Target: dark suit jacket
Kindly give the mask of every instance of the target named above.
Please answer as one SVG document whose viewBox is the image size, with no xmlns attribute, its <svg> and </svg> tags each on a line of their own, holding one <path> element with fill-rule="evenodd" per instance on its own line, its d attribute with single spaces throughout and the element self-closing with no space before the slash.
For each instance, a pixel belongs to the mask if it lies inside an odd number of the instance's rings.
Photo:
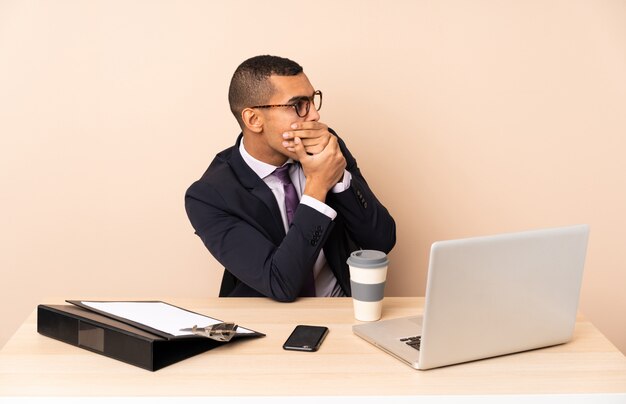
<svg viewBox="0 0 626 404">
<path fill-rule="evenodd" d="M 225 267 L 220 296 L 266 296 L 279 301 L 293 301 L 298 295 L 322 248 L 330 267 L 346 295 L 351 296 L 348 267 L 346 261 L 351 252 L 360 248 L 381 250 L 388 253 L 395 244 L 395 223 L 385 207 L 378 201 L 361 174 L 356 162 L 342 140 L 338 138 L 340 147 L 347 162 L 347 170 L 353 175 L 349 189 L 340 193 L 328 193 L 326 203 L 338 212 L 338 216 L 333 220 L 303 203 L 298 206 L 289 230 L 286 235 L 276 200 L 270 189 L 244 161 L 239 151 L 240 135 L 235 145 L 219 153 L 201 178 L 190 186 L 185 197 L 186 211 L 196 233 L 214 257 Z"/>
</svg>

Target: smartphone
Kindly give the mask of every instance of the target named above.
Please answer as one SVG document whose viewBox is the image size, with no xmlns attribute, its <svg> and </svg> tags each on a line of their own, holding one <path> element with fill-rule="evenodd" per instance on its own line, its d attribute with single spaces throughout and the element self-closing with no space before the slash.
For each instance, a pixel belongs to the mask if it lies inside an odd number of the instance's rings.
<svg viewBox="0 0 626 404">
<path fill-rule="evenodd" d="M 304 325 L 298 325 L 296 327 L 283 345 L 283 349 L 287 350 L 291 350 L 312 352 L 317 351 L 328 333 L 329 329 L 327 327 Z"/>
</svg>

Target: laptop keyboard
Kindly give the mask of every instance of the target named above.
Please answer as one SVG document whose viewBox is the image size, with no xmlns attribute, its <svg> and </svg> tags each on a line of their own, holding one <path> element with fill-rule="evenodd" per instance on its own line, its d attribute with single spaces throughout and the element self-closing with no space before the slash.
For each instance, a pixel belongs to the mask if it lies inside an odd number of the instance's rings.
<svg viewBox="0 0 626 404">
<path fill-rule="evenodd" d="M 415 336 L 413 337 L 408 337 L 399 339 L 401 340 L 399 341 L 404 342 L 409 346 L 419 351 L 420 350 L 421 340 L 421 336 Z"/>
</svg>

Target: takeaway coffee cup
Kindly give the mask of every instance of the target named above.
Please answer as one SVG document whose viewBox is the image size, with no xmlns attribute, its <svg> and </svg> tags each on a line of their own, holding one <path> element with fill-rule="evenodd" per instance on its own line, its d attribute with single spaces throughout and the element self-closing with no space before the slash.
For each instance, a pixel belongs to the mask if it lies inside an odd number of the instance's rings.
<svg viewBox="0 0 626 404">
<path fill-rule="evenodd" d="M 349 267 L 355 318 L 360 321 L 376 321 L 380 319 L 382 310 L 382 304 L 388 264 L 389 260 L 384 252 L 373 250 L 359 250 L 353 252 L 347 260 Z"/>
</svg>

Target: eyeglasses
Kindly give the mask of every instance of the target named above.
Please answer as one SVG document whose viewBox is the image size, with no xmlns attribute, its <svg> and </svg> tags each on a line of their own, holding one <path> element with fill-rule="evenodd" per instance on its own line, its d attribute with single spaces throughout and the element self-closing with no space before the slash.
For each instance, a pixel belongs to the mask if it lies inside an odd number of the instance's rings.
<svg viewBox="0 0 626 404">
<path fill-rule="evenodd" d="M 322 92 L 318 90 L 310 97 L 302 97 L 297 100 L 292 104 L 284 104 L 264 105 L 254 106 L 249 108 L 264 108 L 287 107 L 293 107 L 299 117 L 306 117 L 310 110 L 311 103 L 312 103 L 316 111 L 320 111 L 322 104 Z"/>
</svg>

